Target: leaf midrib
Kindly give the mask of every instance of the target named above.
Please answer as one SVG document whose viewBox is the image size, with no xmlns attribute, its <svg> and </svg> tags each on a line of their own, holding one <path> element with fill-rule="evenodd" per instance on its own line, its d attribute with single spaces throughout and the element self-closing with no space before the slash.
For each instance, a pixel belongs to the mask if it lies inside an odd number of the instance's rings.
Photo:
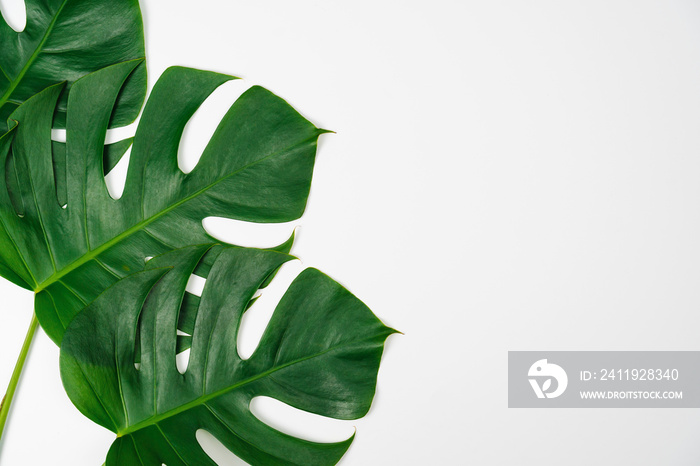
<svg viewBox="0 0 700 466">
<path fill-rule="evenodd" d="M 165 420 L 178 415 L 191 409 L 204 405 L 210 401 L 220 397 L 243 386 L 257 381 L 285 368 L 322 356 L 330 352 L 343 347 L 373 339 L 381 335 L 377 334 L 356 340 L 347 341 L 330 347 L 325 350 L 289 362 L 278 366 L 275 366 L 265 371 L 210 394 L 203 395 L 179 407 L 167 411 L 163 413 L 135 424 L 121 431 L 117 430 L 117 438 L 122 437 L 133 433 L 144 428 L 157 424 Z"/>
<path fill-rule="evenodd" d="M 37 286 L 34 293 L 38 293 L 89 261 L 94 259 L 104 252 L 147 226 L 151 223 L 187 202 L 193 199 L 220 183 L 257 164 L 269 159 L 291 151 L 317 138 L 321 134 L 316 134 L 280 151 L 271 154 L 241 167 L 225 176 L 220 178 L 178 201 L 174 203 L 152 216 L 139 222 L 122 233 L 98 247 L 90 251 L 60 270 L 55 273 Z"/>
<path fill-rule="evenodd" d="M 19 73 L 14 79 L 10 79 L 10 85 L 4 94 L 0 98 L 0 108 L 2 108 L 9 100 L 11 96 L 33 63 L 38 57 L 41 52 L 43 47 L 48 39 L 62 11 L 68 2 L 68 0 L 64 0 L 56 12 L 38 45 Z M 3 69 L 3 73 L 9 78 Z"/>
</svg>

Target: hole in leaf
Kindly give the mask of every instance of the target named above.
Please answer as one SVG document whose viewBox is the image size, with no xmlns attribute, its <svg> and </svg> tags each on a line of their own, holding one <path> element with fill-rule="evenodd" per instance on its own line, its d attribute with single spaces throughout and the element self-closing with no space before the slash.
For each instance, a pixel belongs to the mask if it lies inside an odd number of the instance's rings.
<svg viewBox="0 0 700 466">
<path fill-rule="evenodd" d="M 255 397 L 252 401 L 250 407 L 252 413 L 261 421 L 279 431 L 308 441 L 321 442 L 337 442 L 345 440 L 352 436 L 354 432 L 354 427 L 350 421 L 343 421 L 326 417 L 300 410 L 273 398 L 267 397 Z"/>
<path fill-rule="evenodd" d="M 51 139 L 52 141 L 61 142 L 65 143 L 67 139 L 67 134 L 65 129 L 52 129 L 51 132 Z"/>
<path fill-rule="evenodd" d="M 178 165 L 185 174 L 191 172 L 197 164 L 210 139 L 221 121 L 232 105 L 251 85 L 239 79 L 224 83 L 209 96 L 195 113 L 185 127 L 178 151 Z"/>
<path fill-rule="evenodd" d="M 185 290 L 193 294 L 201 297 L 204 287 L 206 283 L 206 279 L 196 275 L 192 274 L 189 279 Z"/>
<path fill-rule="evenodd" d="M 267 223 L 263 224 L 223 218 L 217 217 L 208 217 L 203 220 L 203 226 L 208 234 L 220 241 L 222 241 L 240 246 L 259 248 L 270 248 L 278 246 L 288 240 L 294 231 L 297 225 L 294 221 L 283 223 Z"/>
<path fill-rule="evenodd" d="M 240 357 L 247 360 L 255 351 L 276 307 L 291 284 L 304 268 L 300 261 L 292 261 L 284 264 L 270 284 L 261 292 L 259 297 L 245 313 L 242 318 L 237 341 L 237 350 Z"/>
<path fill-rule="evenodd" d="M 134 136 L 138 125 L 138 121 L 123 127 L 108 129 L 106 133 L 105 144 L 110 144 L 118 142 L 122 140 L 130 138 Z"/>
<path fill-rule="evenodd" d="M 190 354 L 191 349 L 188 349 L 176 355 L 176 365 L 178 370 L 180 374 L 184 374 L 187 370 L 189 362 Z"/>
<path fill-rule="evenodd" d="M 26 26 L 27 16 L 25 2 L 24 0 L 0 0 L 0 11 L 7 24 L 16 32 L 22 32 Z"/>
<path fill-rule="evenodd" d="M 146 263 L 152 259 L 153 259 L 153 256 L 147 256 L 144 258 L 144 262 Z"/>
<path fill-rule="evenodd" d="M 205 453 L 217 464 L 229 466 L 248 466 L 248 464 L 225 447 L 218 439 L 208 432 L 202 429 L 201 429 L 196 432 L 196 438 Z"/>
<path fill-rule="evenodd" d="M 110 195 L 114 200 L 121 198 L 125 185 L 131 151 L 131 147 L 129 147 L 124 155 L 114 168 L 105 176 L 105 182 Z"/>
</svg>

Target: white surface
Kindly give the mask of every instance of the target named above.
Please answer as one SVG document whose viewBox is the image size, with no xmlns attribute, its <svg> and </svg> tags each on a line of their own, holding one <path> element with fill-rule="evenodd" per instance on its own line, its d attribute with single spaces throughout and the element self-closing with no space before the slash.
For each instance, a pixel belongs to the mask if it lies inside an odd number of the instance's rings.
<svg viewBox="0 0 700 466">
<path fill-rule="evenodd" d="M 285 98 L 316 124 L 339 133 L 323 137 L 307 214 L 292 225 L 243 229 L 223 221 L 211 222 L 219 235 L 271 244 L 301 224 L 294 253 L 344 283 L 390 325 L 407 334 L 390 338 L 379 378 L 379 392 L 370 416 L 356 422 L 294 421 L 295 413 L 278 416 L 292 432 L 316 438 L 341 438 L 357 426 L 357 438 L 342 465 L 695 465 L 700 461 L 700 410 L 507 410 L 506 367 L 507 350 L 699 350 L 700 311 L 700 6 L 694 1 L 381 1 L 276 0 L 272 1 L 148 0 L 144 2 L 151 82 L 169 65 L 186 65 L 236 74 L 247 79 L 224 87 L 201 119 L 201 132 L 188 131 L 183 160 L 191 160 L 220 115 L 245 86 L 259 83 Z M 113 436 L 81 416 L 64 395 L 58 376 L 57 350 L 42 333 L 36 340 L 1 450 L 0 465 L 101 465 Z M 4 338 L 0 339 L 0 383 L 7 381 L 31 313 L 32 295 L 2 281 Z M 239 464 L 214 446 L 212 454 L 225 465 Z M 292 263 L 282 278 L 289 281 L 302 265 Z M 251 320 L 249 329 L 260 332 L 265 319 Z M 266 405 L 259 408 L 274 417 L 277 412 Z"/>
</svg>

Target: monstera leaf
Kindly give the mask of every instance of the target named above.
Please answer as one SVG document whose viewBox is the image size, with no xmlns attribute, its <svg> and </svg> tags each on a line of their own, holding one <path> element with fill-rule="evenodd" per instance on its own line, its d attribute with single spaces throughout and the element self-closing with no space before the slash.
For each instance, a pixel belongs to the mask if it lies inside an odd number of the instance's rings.
<svg viewBox="0 0 700 466">
<path fill-rule="evenodd" d="M 82 308 L 119 279 L 144 268 L 146 258 L 189 245 L 216 242 L 202 227 L 202 220 L 210 215 L 256 222 L 286 222 L 302 216 L 310 187 L 318 136 L 326 131 L 316 128 L 279 97 L 257 86 L 247 90 L 232 106 L 210 140 L 197 165 L 189 174 L 182 173 L 177 162 L 178 145 L 186 123 L 209 94 L 232 76 L 178 67 L 168 69 L 156 84 L 143 112 L 133 143 L 125 188 L 120 200 L 112 199 L 104 181 L 105 163 L 110 148 L 103 145 L 115 103 L 139 60 L 106 67 L 75 82 L 67 103 L 67 142 L 64 146 L 51 143 L 52 120 L 63 85 L 55 85 L 30 98 L 11 115 L 12 129 L 0 139 L 0 274 L 19 285 L 36 292 L 35 312 L 45 331 L 59 345 L 66 327 Z M 15 179 L 6 172 L 10 163 L 16 167 Z M 197 272 L 206 277 L 207 263 Z M 130 141 L 116 144 L 122 152 Z"/>
<path fill-rule="evenodd" d="M 383 325 L 364 304 L 336 282 L 315 269 L 305 269 L 291 285 L 275 311 L 255 353 L 245 361 L 237 353 L 237 338 L 242 316 L 262 283 L 282 264 L 293 257 L 282 253 L 255 249 L 227 248 L 218 255 L 204 287 L 193 335 L 193 343 L 187 370 L 181 375 L 175 364 L 178 315 L 189 276 L 208 247 L 198 246 L 169 252 L 150 261 L 146 270 L 127 277 L 109 288 L 74 319 L 65 334 L 60 357 L 61 376 L 69 397 L 82 413 L 118 435 L 107 456 L 107 465 L 216 465 L 199 446 L 195 435 L 198 428 L 210 432 L 229 449 L 251 465 L 333 465 L 341 458 L 353 440 L 327 444 L 310 442 L 281 433 L 256 418 L 250 411 L 250 401 L 257 396 L 272 397 L 300 409 L 337 419 L 356 419 L 367 413 L 375 392 L 376 378 L 386 338 L 395 331 Z M 137 341 L 141 348 L 140 364 L 134 364 Z"/>
<path fill-rule="evenodd" d="M 142 20 L 138 0 L 25 0 L 27 20 L 25 29 L 19 33 L 15 31 L 0 16 L 0 42 L 2 49 L 0 56 L 0 134 L 7 130 L 6 120 L 9 114 L 30 97 L 49 86 L 63 81 L 67 81 L 67 87 L 84 75 L 112 64 L 144 57 L 144 40 Z M 134 120 L 138 114 L 146 94 L 146 70 L 144 64 L 132 75 L 120 94 L 111 119 L 111 125 L 118 126 L 127 124 Z M 62 128 L 65 124 L 67 99 L 67 93 L 61 97 L 56 110 L 55 125 Z"/>
</svg>

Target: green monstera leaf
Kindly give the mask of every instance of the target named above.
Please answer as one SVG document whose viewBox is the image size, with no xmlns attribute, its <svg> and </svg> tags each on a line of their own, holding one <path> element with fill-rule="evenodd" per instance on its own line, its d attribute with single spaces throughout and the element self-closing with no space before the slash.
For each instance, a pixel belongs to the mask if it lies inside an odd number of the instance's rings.
<svg viewBox="0 0 700 466">
<path fill-rule="evenodd" d="M 242 316 L 262 283 L 292 256 L 278 252 L 255 249 L 227 248 L 217 256 L 204 287 L 194 329 L 188 369 L 181 375 L 176 366 L 176 330 L 187 281 L 208 247 L 196 246 L 170 252 L 149 261 L 147 270 L 129 276 L 109 288 L 74 319 L 65 334 L 60 357 L 61 378 L 71 401 L 89 418 L 118 435 L 107 456 L 107 466 L 215 465 L 195 440 L 197 429 L 207 430 L 243 460 L 253 465 L 336 465 L 354 439 L 336 443 L 314 443 L 281 433 L 261 421 L 250 411 L 250 402 L 257 396 L 269 396 L 300 409 L 337 419 L 355 419 L 366 415 L 375 392 L 377 373 L 386 338 L 396 331 L 383 325 L 361 301 L 332 279 L 315 269 L 306 269 L 292 283 L 276 309 L 255 353 L 246 361 L 237 354 L 237 339 Z M 135 346 L 141 346 L 140 364 L 136 364 Z"/>
<path fill-rule="evenodd" d="M 48 335 L 59 345 L 66 327 L 81 309 L 118 280 L 145 267 L 145 258 L 190 245 L 216 242 L 201 225 L 205 217 L 216 216 L 255 222 L 285 222 L 299 218 L 304 211 L 309 191 L 319 135 L 325 132 L 304 119 L 288 103 L 261 87 L 251 87 L 230 108 L 205 149 L 196 167 L 189 173 L 183 173 L 177 163 L 178 146 L 187 121 L 213 90 L 233 77 L 215 73 L 177 67 L 168 69 L 156 84 L 145 107 L 133 143 L 124 192 L 119 200 L 111 198 L 103 178 L 110 148 L 103 145 L 115 103 L 139 61 L 131 61 L 104 68 L 75 82 L 67 103 L 66 145 L 57 145 L 51 141 L 52 120 L 63 86 L 55 84 L 30 99 L 11 114 L 12 129 L 0 139 L 0 275 L 36 293 L 35 314 Z M 8 165 L 16 166 L 14 183 L 8 184 Z M 206 277 L 208 265 L 204 264 L 197 273 Z M 131 141 L 116 144 L 120 153 Z"/>
<path fill-rule="evenodd" d="M 4 133 L 8 128 L 6 124 L 7 118 L 19 105 L 40 91 L 51 85 L 66 81 L 68 87 L 80 77 L 109 65 L 145 56 L 142 19 L 138 0 L 25 0 L 27 21 L 24 31 L 16 32 L 0 16 L 0 42 L 2 49 L 0 56 L 0 133 Z M 120 94 L 111 119 L 111 126 L 122 126 L 131 122 L 137 117 L 146 94 L 146 69 L 143 63 L 131 76 Z M 67 93 L 63 93 L 57 105 L 54 126 L 63 128 L 65 124 L 67 103 Z"/>
</svg>

